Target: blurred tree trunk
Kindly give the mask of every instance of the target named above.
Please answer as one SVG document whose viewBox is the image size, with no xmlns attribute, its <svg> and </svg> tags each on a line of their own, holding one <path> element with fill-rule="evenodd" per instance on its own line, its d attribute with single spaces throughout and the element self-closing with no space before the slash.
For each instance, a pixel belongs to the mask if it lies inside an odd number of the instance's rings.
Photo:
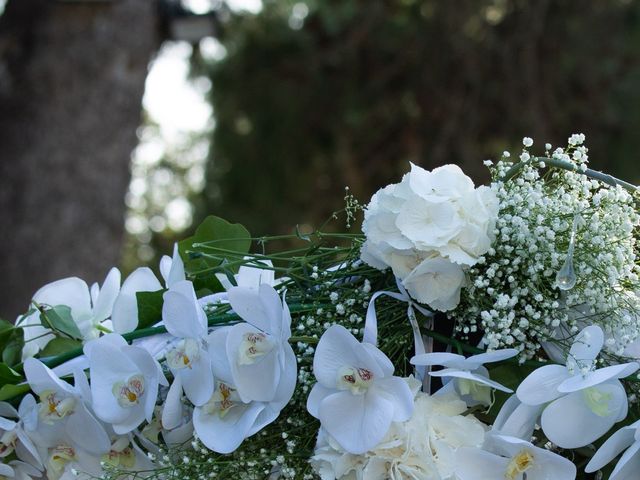
<svg viewBox="0 0 640 480">
<path fill-rule="evenodd" d="M 43 284 L 67 276 L 78 276 L 90 282 L 102 280 L 109 267 L 118 264 L 124 231 L 125 195 L 128 184 L 130 155 L 137 142 L 136 129 L 140 123 L 141 105 L 148 62 L 159 44 L 155 4 L 152 0 L 75 1 L 32 0 L 10 0 L 0 24 L 0 316 L 12 320 L 27 307 L 32 294 Z"/>
</svg>

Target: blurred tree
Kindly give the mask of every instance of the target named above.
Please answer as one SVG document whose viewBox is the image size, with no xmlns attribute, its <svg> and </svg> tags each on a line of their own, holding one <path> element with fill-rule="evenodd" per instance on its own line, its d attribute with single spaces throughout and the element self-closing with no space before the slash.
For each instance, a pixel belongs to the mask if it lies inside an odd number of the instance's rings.
<svg viewBox="0 0 640 480">
<path fill-rule="evenodd" d="M 28 299 L 39 286 L 58 278 L 75 274 L 89 281 L 102 281 L 109 267 L 118 263 L 123 236 L 124 198 L 128 183 L 130 154 L 137 142 L 135 132 L 140 122 L 141 102 L 148 62 L 158 44 L 156 2 L 135 0 L 101 1 L 10 0 L 0 21 L 0 217 L 2 224 L 0 239 L 0 315 L 11 319 L 28 306 Z"/>
<path fill-rule="evenodd" d="M 306 1 L 266 0 L 260 14 L 232 16 L 219 36 L 228 54 L 221 61 L 209 62 L 195 58 L 196 69 L 208 71 L 212 81 L 211 99 L 217 123 L 212 139 L 206 209 L 243 223 L 255 234 L 288 231 L 297 223 L 317 224 L 341 206 L 342 189 L 347 184 L 358 197 L 366 200 L 378 187 L 399 179 L 410 161 L 429 168 L 446 163 L 458 163 L 478 181 L 487 180 L 481 160 L 498 157 L 504 148 L 518 149 L 523 135 L 534 137 L 541 153 L 547 141 L 560 146 L 573 131 L 586 133 L 593 165 L 637 182 L 640 178 L 636 154 L 640 112 L 640 3 L 620 0 L 423 0 L 310 0 Z"/>
</svg>

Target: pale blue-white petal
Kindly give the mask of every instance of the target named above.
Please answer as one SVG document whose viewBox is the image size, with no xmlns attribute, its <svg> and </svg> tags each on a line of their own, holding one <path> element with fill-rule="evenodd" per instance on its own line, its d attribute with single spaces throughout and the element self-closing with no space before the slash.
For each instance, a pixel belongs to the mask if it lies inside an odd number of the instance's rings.
<svg viewBox="0 0 640 480">
<path fill-rule="evenodd" d="M 193 363 L 191 368 L 181 370 L 178 374 L 182 379 L 183 388 L 186 396 L 195 406 L 200 406 L 206 403 L 211 398 L 214 388 L 214 378 L 212 372 L 210 357 L 206 351 L 202 351 L 200 357 Z"/>
<path fill-rule="evenodd" d="M 256 359 L 255 363 L 244 365 L 239 364 L 240 351 L 246 334 L 261 333 L 255 328 L 247 323 L 234 325 L 229 332 L 226 344 L 226 350 L 230 365 L 233 381 L 241 398 L 244 402 L 255 401 L 262 401 L 267 402 L 272 401 L 275 395 L 280 378 L 281 371 L 278 356 L 278 346 L 274 347 L 271 351 Z"/>
<path fill-rule="evenodd" d="M 423 366 L 432 366 L 439 365 L 451 368 L 461 369 L 465 369 L 465 357 L 461 355 L 444 352 L 436 352 L 432 353 L 419 354 L 411 358 L 410 363 L 414 365 Z"/>
<path fill-rule="evenodd" d="M 520 353 L 515 349 L 502 349 L 471 356 L 466 359 L 465 364 L 465 369 L 474 370 L 486 363 L 490 363 L 502 361 L 515 357 Z"/>
<path fill-rule="evenodd" d="M 55 281 L 46 285 L 41 288 L 34 294 L 33 299 L 36 303 L 52 306 L 63 305 L 70 307 L 73 318 L 91 314 L 91 299 L 88 285 L 82 280 L 76 277 L 70 277 Z"/>
<path fill-rule="evenodd" d="M 578 365 L 582 363 L 591 363 L 599 354 L 604 344 L 604 334 L 601 328 L 596 325 L 592 325 L 585 328 L 579 333 L 574 340 L 568 356 L 568 362 L 576 362 Z"/>
<path fill-rule="evenodd" d="M 180 376 L 176 376 L 167 393 L 167 396 L 163 406 L 161 421 L 162 426 L 164 429 L 171 430 L 179 426 L 182 421 L 183 415 L 182 392 L 183 391 L 182 382 Z"/>
<path fill-rule="evenodd" d="M 206 413 L 201 406 L 194 409 L 193 422 L 195 431 L 203 444 L 213 451 L 224 454 L 230 453 L 236 450 L 248 435 L 257 417 L 264 408 L 264 404 L 258 402 L 254 402 L 248 405 L 238 405 L 231 408 L 223 418 L 216 414 L 212 415 Z"/>
<path fill-rule="evenodd" d="M 137 292 L 154 292 L 162 289 L 162 286 L 152 271 L 147 267 L 141 267 L 133 271 L 123 282 L 120 292 L 113 305 L 111 318 L 112 318 L 114 330 L 119 333 L 126 333 L 134 330 L 138 326 Z"/>
<path fill-rule="evenodd" d="M 602 468 L 608 464 L 622 452 L 634 443 L 634 435 L 636 431 L 636 428 L 629 426 L 622 428 L 610 436 L 600 447 L 593 456 L 585 468 L 586 473 L 592 473 Z"/>
<path fill-rule="evenodd" d="M 228 292 L 228 299 L 234 312 L 238 314 L 241 318 L 255 327 L 264 332 L 269 332 L 271 325 L 271 321 L 268 313 L 265 309 L 258 292 L 247 288 L 237 287 L 233 287 Z"/>
<path fill-rule="evenodd" d="M 38 394 L 46 390 L 53 390 L 59 392 L 63 392 L 68 395 L 74 395 L 75 392 L 72 386 L 61 380 L 45 365 L 39 360 L 33 358 L 29 358 L 24 363 L 24 370 L 27 381 L 34 392 Z"/>
<path fill-rule="evenodd" d="M 571 375 L 564 366 L 558 365 L 547 365 L 537 369 L 523 380 L 517 389 L 516 393 L 520 401 L 525 404 L 532 405 L 537 405 L 549 402 L 563 395 L 557 389 L 560 384 Z"/>
<path fill-rule="evenodd" d="M 467 371 L 449 368 L 430 373 L 430 375 L 436 377 L 447 377 L 460 378 L 476 382 L 507 393 L 512 393 L 512 390 L 504 386 L 497 382 L 491 380 L 485 376 Z"/>
<path fill-rule="evenodd" d="M 328 396 L 332 394 L 337 393 L 337 390 L 327 388 L 317 382 L 313 387 L 307 398 L 306 408 L 309 414 L 316 418 L 319 418 L 319 410 L 321 402 Z"/>
<path fill-rule="evenodd" d="M 569 394 L 552 402 L 543 412 L 541 418 L 541 426 L 548 439 L 562 448 L 579 448 L 597 440 L 611 428 L 617 420 L 620 410 L 627 399 L 624 390 L 613 384 L 603 384 L 593 388 L 598 389 L 602 394 L 610 397 L 603 408 L 603 412 L 595 413 L 590 407 L 585 399 L 585 391 L 580 391 Z"/>
<path fill-rule="evenodd" d="M 388 399 L 368 392 L 362 395 L 354 395 L 347 391 L 341 391 L 325 398 L 320 404 L 319 415 L 322 426 L 347 452 L 354 454 L 361 454 L 375 447 L 386 434 L 391 424 L 394 413 L 394 406 Z"/>
<path fill-rule="evenodd" d="M 577 391 L 597 385 L 613 379 L 618 379 L 626 377 L 637 371 L 640 366 L 634 362 L 629 363 L 613 365 L 592 371 L 584 375 L 577 374 L 563 381 L 558 387 L 558 391 L 565 393 Z"/>
<path fill-rule="evenodd" d="M 640 442 L 636 442 L 627 449 L 618 462 L 609 479 L 610 480 L 637 480 L 640 469 Z"/>
<path fill-rule="evenodd" d="M 332 388 L 336 386 L 340 369 L 344 367 L 363 368 L 368 370 L 372 373 L 374 378 L 384 377 L 384 372 L 369 352 L 347 329 L 339 325 L 333 325 L 327 329 L 321 338 L 316 348 L 313 365 L 313 370 L 317 380 L 327 388 Z"/>
<path fill-rule="evenodd" d="M 78 404 L 73 414 L 69 416 L 64 429 L 71 439 L 88 452 L 93 454 L 102 455 L 108 452 L 111 444 L 108 436 L 103 427 L 92 415 L 83 404 Z"/>
<path fill-rule="evenodd" d="M 199 338 L 206 335 L 207 327 L 206 314 L 198 302 L 193 288 L 193 284 L 189 281 L 184 281 L 174 284 L 172 288 L 164 293 L 163 297 L 162 318 L 168 332 L 176 337 L 185 338 Z"/>
<path fill-rule="evenodd" d="M 114 303 L 119 293 L 120 289 L 121 275 L 119 270 L 114 267 L 108 273 L 100 289 L 96 300 L 93 306 L 93 318 L 95 322 L 99 323 L 111 316 Z"/>
<path fill-rule="evenodd" d="M 496 480 L 505 478 L 505 473 L 510 460 L 478 448 L 463 447 L 456 450 L 455 455 L 455 473 L 460 480 Z"/>
<path fill-rule="evenodd" d="M 233 378 L 229 359 L 227 355 L 226 345 L 229 332 L 234 327 L 228 326 L 215 329 L 207 338 L 207 341 L 209 354 L 212 364 L 213 374 L 217 380 L 222 381 L 228 384 L 233 384 Z"/>
<path fill-rule="evenodd" d="M 370 388 L 370 394 L 373 395 L 375 393 L 385 396 L 394 405 L 393 422 L 403 422 L 409 420 L 413 414 L 414 406 L 414 396 L 409 386 L 405 380 L 399 377 L 390 377 L 376 380 Z"/>
<path fill-rule="evenodd" d="M 177 283 L 185 280 L 186 276 L 185 275 L 184 264 L 180 255 L 177 242 L 174 245 L 173 255 L 171 259 L 170 267 L 166 277 L 165 276 L 165 281 L 167 288 L 172 288 Z"/>
<path fill-rule="evenodd" d="M 384 377 L 389 377 L 393 375 L 394 371 L 394 366 L 390 359 L 379 349 L 373 345 L 364 341 L 361 345 L 362 345 L 375 360 L 380 368 Z"/>
</svg>

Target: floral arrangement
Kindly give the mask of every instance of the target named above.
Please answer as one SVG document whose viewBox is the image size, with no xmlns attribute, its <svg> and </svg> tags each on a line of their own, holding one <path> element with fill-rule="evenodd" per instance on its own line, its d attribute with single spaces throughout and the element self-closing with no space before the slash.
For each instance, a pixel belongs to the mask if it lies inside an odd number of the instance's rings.
<svg viewBox="0 0 640 480">
<path fill-rule="evenodd" d="M 160 278 L 149 268 L 138 268 L 122 281 L 120 271 L 112 268 L 101 285 L 89 286 L 79 278 L 65 278 L 40 288 L 16 323 L 0 322 L 0 477 L 17 479 L 130 478 L 187 479 L 509 480 L 636 479 L 640 468 L 640 410 L 638 399 L 640 349 L 637 187 L 589 168 L 584 135 L 572 135 L 564 149 L 546 145 L 542 156 L 532 154 L 533 140 L 526 138 L 515 162 L 506 151 L 497 163 L 485 162 L 492 176 L 490 185 L 477 187 L 457 166 L 447 165 L 428 172 L 414 164 L 400 182 L 379 190 L 364 208 L 348 193 L 344 213 L 349 227 L 363 211 L 362 233 L 327 233 L 324 227 L 311 234 L 254 238 L 241 226 L 212 216 L 159 263 Z M 272 243 L 286 238 L 298 243 L 293 250 L 277 251 Z"/>
</svg>

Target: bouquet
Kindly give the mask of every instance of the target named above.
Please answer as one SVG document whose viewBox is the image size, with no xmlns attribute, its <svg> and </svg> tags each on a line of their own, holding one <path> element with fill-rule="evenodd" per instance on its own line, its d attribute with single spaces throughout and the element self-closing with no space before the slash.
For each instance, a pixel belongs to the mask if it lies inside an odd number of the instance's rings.
<svg viewBox="0 0 640 480">
<path fill-rule="evenodd" d="M 343 215 L 349 228 L 363 212 L 362 233 L 331 233 L 326 225 L 312 233 L 253 238 L 243 226 L 209 216 L 191 237 L 176 244 L 172 257 L 161 258 L 158 277 L 150 268 L 140 267 L 125 278 L 113 267 L 102 284 L 90 286 L 77 277 L 58 280 L 39 289 L 14 324 L 1 322 L 0 405 L 0 477 L 20 479 L 156 478 L 160 479 L 567 480 L 578 478 L 637 479 L 640 468 L 640 409 L 638 405 L 640 342 L 640 287 L 636 240 L 640 223 L 636 186 L 589 169 L 584 135 L 576 134 L 563 149 L 545 145 L 543 154 L 533 154 L 533 140 L 526 137 L 516 160 L 506 151 L 498 162 L 485 161 L 493 181 L 478 188 L 457 166 L 449 165 L 427 171 L 413 164 L 400 182 L 383 188 L 363 207 L 347 192 Z M 285 251 L 272 247 L 285 238 L 295 246 Z"/>
</svg>

